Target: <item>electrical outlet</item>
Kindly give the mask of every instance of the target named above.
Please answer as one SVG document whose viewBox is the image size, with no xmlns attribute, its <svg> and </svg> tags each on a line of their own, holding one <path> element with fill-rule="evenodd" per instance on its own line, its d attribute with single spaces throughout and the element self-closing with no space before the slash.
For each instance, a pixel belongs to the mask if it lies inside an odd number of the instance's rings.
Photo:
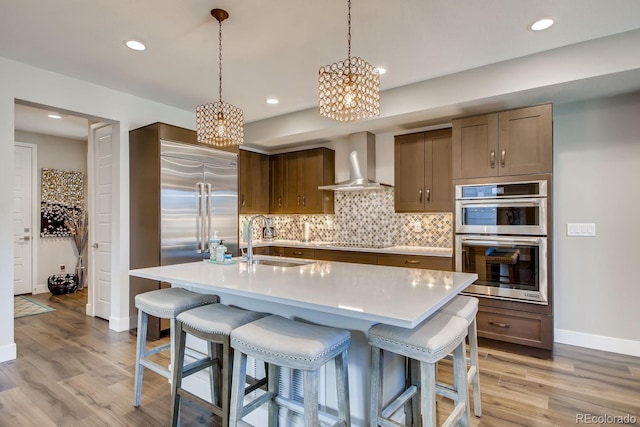
<svg viewBox="0 0 640 427">
<path fill-rule="evenodd" d="M 595 223 L 567 223 L 567 236 L 591 237 L 596 236 L 596 227 Z"/>
<path fill-rule="evenodd" d="M 417 233 L 421 232 L 422 230 L 422 226 L 421 222 L 417 221 L 413 223 L 413 231 Z"/>
<path fill-rule="evenodd" d="M 59 266 L 59 270 L 61 271 L 65 271 L 66 267 L 65 264 L 60 264 Z"/>
</svg>

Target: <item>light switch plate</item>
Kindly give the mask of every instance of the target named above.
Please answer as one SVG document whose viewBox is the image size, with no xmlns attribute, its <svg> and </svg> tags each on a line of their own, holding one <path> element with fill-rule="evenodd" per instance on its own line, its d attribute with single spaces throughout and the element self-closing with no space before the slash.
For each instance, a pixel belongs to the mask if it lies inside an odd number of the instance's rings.
<svg viewBox="0 0 640 427">
<path fill-rule="evenodd" d="M 567 223 L 567 236 L 591 237 L 596 236 L 596 227 L 595 223 Z"/>
</svg>

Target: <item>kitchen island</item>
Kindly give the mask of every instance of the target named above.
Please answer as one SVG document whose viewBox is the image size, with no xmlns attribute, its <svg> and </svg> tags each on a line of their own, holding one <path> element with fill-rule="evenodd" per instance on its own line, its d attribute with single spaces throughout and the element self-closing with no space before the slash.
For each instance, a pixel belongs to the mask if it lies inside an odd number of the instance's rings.
<svg viewBox="0 0 640 427">
<path fill-rule="evenodd" d="M 234 305 L 248 309 L 350 330 L 352 334 L 352 345 L 349 351 L 349 372 L 352 426 L 367 426 L 368 412 L 369 364 L 370 351 L 365 333 L 372 324 L 382 323 L 409 328 L 414 327 L 434 313 L 456 295 L 478 278 L 475 274 L 322 261 L 256 256 L 260 263 L 248 267 L 246 263 L 235 261 L 227 265 L 214 264 L 207 261 L 132 270 L 129 275 L 167 282 L 174 286 L 184 287 L 195 291 L 219 294 L 222 303 Z M 391 357 L 389 373 L 397 381 L 386 381 L 384 399 L 389 399 L 402 384 L 403 379 L 402 364 Z M 323 401 L 329 407 L 336 407 L 335 402 L 332 367 L 327 366 L 326 387 L 322 386 Z"/>
</svg>

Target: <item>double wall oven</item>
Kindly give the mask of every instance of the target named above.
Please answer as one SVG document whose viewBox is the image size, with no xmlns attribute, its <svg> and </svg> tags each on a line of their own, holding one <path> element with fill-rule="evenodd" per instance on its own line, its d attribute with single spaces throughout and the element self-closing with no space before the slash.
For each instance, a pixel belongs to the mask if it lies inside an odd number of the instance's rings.
<svg viewBox="0 0 640 427">
<path fill-rule="evenodd" d="M 549 284 L 548 240 L 548 179 L 492 183 L 459 184 L 455 186 L 455 257 L 456 271 L 476 273 L 479 279 L 466 289 L 464 293 L 486 297 L 547 305 Z"/>
</svg>

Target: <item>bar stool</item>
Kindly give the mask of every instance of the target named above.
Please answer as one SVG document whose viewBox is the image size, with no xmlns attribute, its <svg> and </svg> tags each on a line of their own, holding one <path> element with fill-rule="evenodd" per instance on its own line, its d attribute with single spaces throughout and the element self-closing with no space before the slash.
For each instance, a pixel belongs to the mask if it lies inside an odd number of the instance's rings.
<svg viewBox="0 0 640 427">
<path fill-rule="evenodd" d="M 247 425 L 242 418 L 265 403 L 269 403 L 269 427 L 278 426 L 279 406 L 304 415 L 304 425 L 308 427 L 317 426 L 322 422 L 337 426 L 350 426 L 350 415 L 347 358 L 347 352 L 352 337 L 349 331 L 295 321 L 275 315 L 271 315 L 233 330 L 231 334 L 231 344 L 234 349 L 234 361 L 231 400 L 230 426 Z M 338 410 L 338 416 L 319 411 L 318 403 L 318 376 L 320 368 L 331 360 L 335 361 Z M 245 405 L 242 390 L 245 383 L 247 356 L 251 356 L 268 364 L 268 391 Z M 279 384 L 280 367 L 303 371 L 304 405 L 280 395 Z"/>
<path fill-rule="evenodd" d="M 134 407 L 140 406 L 144 367 L 168 379 L 171 375 L 170 369 L 146 359 L 150 356 L 170 349 L 172 368 L 176 358 L 176 336 L 174 332 L 176 327 L 176 316 L 183 311 L 206 304 L 218 303 L 219 296 L 196 293 L 180 288 L 165 288 L 135 295 L 135 305 L 138 310 L 137 342 L 134 391 Z M 171 331 L 170 343 L 146 349 L 146 343 L 148 315 L 169 319 Z"/>
<path fill-rule="evenodd" d="M 172 401 L 171 405 L 172 419 L 171 426 L 177 426 L 180 410 L 181 397 L 187 398 L 221 417 L 223 426 L 228 426 L 230 394 L 231 371 L 229 367 L 233 365 L 232 350 L 230 344 L 230 333 L 234 329 L 264 316 L 259 313 L 219 304 L 211 304 L 185 311 L 178 315 L 176 331 L 177 341 L 177 359 L 172 380 Z M 182 380 L 192 374 L 207 368 L 213 368 L 211 372 L 211 398 L 210 402 L 182 388 Z M 188 366 L 184 366 L 186 334 L 188 334 L 206 341 L 208 346 L 208 357 L 199 360 Z M 254 384 L 246 393 L 255 389 L 266 382 L 266 380 L 259 384 Z"/>
<path fill-rule="evenodd" d="M 454 400 L 454 408 L 443 425 L 450 426 L 460 421 L 463 426 L 468 426 L 470 421 L 467 389 L 465 341 L 467 333 L 467 322 L 462 318 L 442 313 L 437 313 L 412 329 L 379 324 L 369 328 L 368 339 L 372 349 L 372 370 L 370 394 L 370 418 L 372 426 L 400 425 L 390 417 L 406 404 L 411 404 L 413 410 L 407 412 L 407 425 L 419 424 L 416 400 L 420 402 L 421 420 L 424 427 L 436 425 L 436 393 L 440 394 L 436 386 L 436 364 L 453 351 L 454 389 L 450 390 L 445 397 Z M 419 363 L 420 381 L 414 381 L 395 399 L 387 407 L 382 408 L 383 351 L 388 351 L 409 358 L 409 362 L 413 364 Z"/>
<path fill-rule="evenodd" d="M 480 382 L 479 373 L 478 348 L 476 317 L 478 310 L 479 302 L 478 298 L 459 295 L 441 309 L 440 312 L 464 318 L 468 324 L 468 329 L 469 351 L 470 356 L 467 360 L 468 369 L 467 376 L 467 382 L 472 385 L 474 408 L 474 415 L 480 418 L 482 413 L 481 406 Z"/>
</svg>

